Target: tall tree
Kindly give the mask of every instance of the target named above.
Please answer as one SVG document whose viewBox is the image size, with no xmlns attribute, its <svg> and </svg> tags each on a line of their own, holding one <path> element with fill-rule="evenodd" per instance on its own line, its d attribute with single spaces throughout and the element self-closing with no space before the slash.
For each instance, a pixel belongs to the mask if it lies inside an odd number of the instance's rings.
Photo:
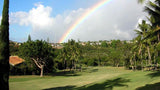
<svg viewBox="0 0 160 90">
<path fill-rule="evenodd" d="M 150 38 L 154 44 L 155 45 L 160 45 L 159 42 L 160 44 L 160 0 L 154 0 L 154 2 L 150 1 L 148 3 L 146 7 L 145 6 L 145 10 L 149 15 L 148 21 L 149 20 L 151 24 L 151 29 L 150 34 L 148 34 L 147 38 Z M 160 58 L 160 51 L 158 48 L 157 50 L 157 54 L 158 52 L 157 57 L 158 58 Z M 158 38 L 153 38 L 156 36 Z"/>
<path fill-rule="evenodd" d="M 61 61 L 62 60 L 64 71 L 66 69 L 67 65 L 67 61 L 68 57 L 67 48 L 66 47 L 62 48 L 62 49 L 59 54 L 58 57 L 58 59 L 59 57 Z"/>
<path fill-rule="evenodd" d="M 28 34 L 28 41 L 27 39 L 28 42 L 32 41 L 31 38 L 30 34 L 29 36 Z"/>
<path fill-rule="evenodd" d="M 155 32 L 153 34 L 157 35 L 158 42 L 160 42 L 160 0 L 156 0 L 153 2 L 149 1 L 147 6 L 145 7 L 145 11 L 150 15 L 149 20 L 151 24 L 152 28 L 152 30 Z"/>
<path fill-rule="evenodd" d="M 1 25 L 0 36 L 0 90 L 9 90 L 9 86 L 8 82 L 9 78 L 9 13 L 8 15 L 9 11 L 9 0 L 4 0 L 3 10 L 2 17 Z"/>
</svg>

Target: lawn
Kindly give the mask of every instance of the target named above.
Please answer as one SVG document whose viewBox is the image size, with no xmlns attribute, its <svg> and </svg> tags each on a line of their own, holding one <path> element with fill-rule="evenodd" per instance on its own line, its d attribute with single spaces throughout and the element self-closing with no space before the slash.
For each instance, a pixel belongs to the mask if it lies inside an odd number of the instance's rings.
<svg viewBox="0 0 160 90">
<path fill-rule="evenodd" d="M 45 76 L 41 78 L 38 76 L 10 76 L 10 90 L 73 90 L 118 90 L 160 90 L 160 73 L 158 72 L 147 71 L 141 72 L 143 71 L 138 71 L 124 70 L 124 68 L 106 67 L 89 67 L 87 68 L 81 72 L 75 73 L 74 74 L 65 72 L 67 73 L 64 74 L 63 72 L 59 72 L 50 76 Z"/>
</svg>

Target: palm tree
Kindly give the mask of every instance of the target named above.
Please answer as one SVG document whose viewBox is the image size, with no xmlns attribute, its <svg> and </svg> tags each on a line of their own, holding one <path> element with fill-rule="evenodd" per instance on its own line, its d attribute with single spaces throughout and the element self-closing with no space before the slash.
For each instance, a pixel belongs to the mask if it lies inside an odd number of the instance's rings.
<svg viewBox="0 0 160 90">
<path fill-rule="evenodd" d="M 82 51 L 80 50 L 80 46 L 78 42 L 75 42 L 75 40 L 72 40 L 72 39 L 67 42 L 69 43 L 66 43 L 64 47 L 60 53 L 60 55 L 59 55 L 62 60 L 64 63 L 65 66 L 66 64 L 66 59 L 67 61 L 67 62 L 71 62 L 72 69 L 75 69 L 76 71 L 76 64 L 77 64 L 79 59 L 81 56 Z"/>
<path fill-rule="evenodd" d="M 145 10 L 150 16 L 149 20 L 151 24 L 152 28 L 153 31 L 154 29 L 154 33 L 152 33 L 157 35 L 158 42 L 160 42 L 160 0 L 155 0 L 155 2 L 154 3 L 150 1 L 148 2 L 148 6 L 145 7 Z"/>
<path fill-rule="evenodd" d="M 136 42 L 138 41 L 134 40 L 135 45 L 132 47 L 132 55 L 130 59 L 131 67 L 132 65 L 132 70 L 135 70 L 137 66 L 136 65 L 137 61 L 136 63 L 136 53 L 138 49 L 138 44 L 137 46 L 135 42 Z"/>
<path fill-rule="evenodd" d="M 60 52 L 58 57 L 61 59 L 64 65 L 63 67 L 64 69 L 65 70 L 67 66 L 67 62 L 66 64 L 67 60 L 68 56 L 67 58 L 68 54 L 67 56 L 67 49 L 64 47 Z"/>
<path fill-rule="evenodd" d="M 155 45 L 159 45 L 160 41 L 160 0 L 155 0 L 154 3 L 150 1 L 148 2 L 148 6 L 145 7 L 145 11 L 151 16 L 147 19 L 150 21 L 151 25 L 151 29 L 150 34 L 148 34 L 147 38 L 148 38 L 152 39 L 152 43 L 153 41 Z M 160 50 L 157 49 L 158 55 L 157 53 L 157 57 L 160 57 Z M 156 35 L 157 38 L 155 38 Z"/>
<path fill-rule="evenodd" d="M 147 7 L 146 5 L 144 11 L 148 13 L 149 15 L 149 17 L 147 17 L 149 22 L 150 22 L 149 29 L 146 34 L 144 38 L 144 43 L 147 48 L 149 63 L 151 63 L 151 56 L 152 58 L 150 50 L 151 46 L 154 52 L 154 54 L 152 54 L 154 59 L 154 63 L 156 62 L 156 58 L 159 58 L 160 56 L 160 50 L 155 48 L 160 46 L 157 45 L 160 45 L 159 42 L 160 44 L 160 0 L 154 0 L 154 2 L 148 1 Z M 137 1 L 142 3 L 147 0 L 139 0 Z"/>
<path fill-rule="evenodd" d="M 146 38 L 146 35 L 147 37 L 149 33 L 150 35 L 149 30 L 150 32 L 150 25 L 145 22 L 147 21 L 143 20 L 141 25 L 140 23 L 138 26 L 138 28 L 141 30 L 135 30 L 138 36 L 134 39 L 138 42 L 136 42 L 138 47 L 136 48 L 139 48 L 138 53 L 138 55 L 141 55 L 141 60 L 141 65 L 143 65 L 143 57 L 142 59 L 143 56 L 142 55 L 145 54 L 145 48 L 146 50 L 147 48 L 148 58 L 148 62 L 150 66 L 151 64 L 151 60 L 150 47 L 151 45 L 150 41 L 151 43 L 150 38 Z M 144 50 L 143 51 L 144 53 L 142 53 L 142 47 Z M 147 61 L 146 59 L 146 63 L 147 65 Z"/>
</svg>

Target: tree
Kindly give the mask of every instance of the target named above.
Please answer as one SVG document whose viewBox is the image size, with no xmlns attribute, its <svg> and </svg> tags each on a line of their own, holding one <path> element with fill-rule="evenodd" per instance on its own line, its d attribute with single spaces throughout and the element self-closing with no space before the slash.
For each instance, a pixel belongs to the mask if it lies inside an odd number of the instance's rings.
<svg viewBox="0 0 160 90">
<path fill-rule="evenodd" d="M 9 0 L 4 0 L 3 10 L 2 17 L 1 25 L 0 36 L 0 90 L 9 90 L 9 86 L 8 82 L 9 78 L 9 13 L 8 15 L 9 11 Z"/>
<path fill-rule="evenodd" d="M 67 48 L 66 47 L 62 48 L 62 49 L 59 54 L 58 57 L 58 59 L 59 57 L 61 61 L 62 59 L 63 67 L 65 70 L 67 66 L 66 63 L 67 65 L 68 55 Z"/>
<path fill-rule="evenodd" d="M 159 42 L 160 44 L 160 1 L 158 0 L 154 0 L 154 2 L 149 1 L 146 7 L 145 6 L 145 10 L 149 15 L 148 19 L 151 25 L 150 24 L 151 28 L 150 26 L 150 32 L 149 30 L 147 37 L 146 35 L 146 39 L 148 39 L 149 41 L 149 38 L 151 43 L 153 47 L 153 44 L 156 48 L 156 44 L 157 46 Z M 158 53 L 157 58 L 159 58 L 160 56 L 160 52 L 157 48 L 157 53 Z M 149 51 L 150 48 L 148 46 L 147 50 Z M 154 53 L 156 53 L 155 49 L 154 52 Z M 151 58 L 151 55 L 148 57 Z M 156 56 L 153 57 L 155 58 Z M 155 55 L 157 54 L 155 54 L 153 54 Z M 158 38 L 155 38 L 156 37 Z M 149 46 L 149 43 L 148 44 Z"/>
<path fill-rule="evenodd" d="M 27 39 L 28 42 L 32 41 L 31 38 L 30 34 L 29 36 L 28 34 L 28 41 Z"/>
<path fill-rule="evenodd" d="M 81 52 L 79 43 L 77 43 L 74 39 L 73 41 L 72 39 L 68 41 L 67 48 L 68 46 L 69 57 L 72 62 L 72 69 L 73 67 L 76 71 L 76 64 L 77 64 L 79 59 L 81 56 Z"/>
<path fill-rule="evenodd" d="M 40 40 L 42 41 L 37 40 L 36 41 L 32 41 L 23 43 L 20 47 L 19 49 L 19 53 L 21 57 L 29 57 L 36 65 L 40 70 L 41 73 L 40 74 L 41 78 L 43 75 L 44 68 L 45 66 L 48 67 L 47 64 L 49 62 L 53 63 L 53 49 L 47 42 Z"/>
<path fill-rule="evenodd" d="M 108 45 L 106 41 L 102 41 L 101 46 L 102 47 L 108 47 Z"/>
<path fill-rule="evenodd" d="M 70 63 L 71 68 L 76 70 L 76 66 L 77 68 L 76 64 L 78 63 L 79 59 L 81 56 L 82 50 L 81 52 L 79 43 L 74 40 L 70 39 L 72 40 L 67 41 L 69 42 L 65 44 L 63 49 L 61 51 L 59 55 L 60 58 L 63 62 L 65 68 L 70 65 L 69 64 Z M 68 63 L 68 66 L 67 64 Z"/>
<path fill-rule="evenodd" d="M 154 3 L 150 1 L 148 2 L 148 6 L 145 7 L 145 11 L 151 16 L 148 18 L 151 24 L 152 28 L 153 31 L 155 31 L 151 34 L 157 35 L 158 42 L 160 42 L 160 0 L 155 0 L 155 2 Z"/>
<path fill-rule="evenodd" d="M 121 43 L 121 41 L 119 40 L 112 40 L 111 45 L 112 48 L 117 48 Z"/>
<path fill-rule="evenodd" d="M 120 63 L 123 59 L 123 56 L 121 55 L 123 55 L 121 51 L 119 49 L 111 48 L 110 51 L 109 56 L 111 60 L 113 66 L 119 67 Z"/>
<path fill-rule="evenodd" d="M 137 51 L 135 55 L 137 55 L 137 58 L 138 56 L 141 62 L 141 67 L 143 67 L 143 56 L 147 57 L 146 56 L 145 54 L 148 53 L 148 57 L 147 55 L 148 59 L 148 62 L 150 66 L 152 63 L 150 50 L 151 44 L 151 38 L 146 38 L 149 34 L 150 36 L 151 25 L 147 24 L 145 20 L 143 20 L 141 25 L 140 23 L 138 26 L 139 30 L 135 30 L 138 36 L 134 39 L 136 40 L 135 45 L 136 45 L 138 50 Z M 147 60 L 145 57 L 146 61 L 146 66 L 147 64 Z M 143 68 L 142 69 L 143 71 Z"/>
<path fill-rule="evenodd" d="M 18 49 L 19 45 L 17 43 L 10 41 L 9 43 L 10 55 L 17 55 L 18 51 Z"/>
</svg>

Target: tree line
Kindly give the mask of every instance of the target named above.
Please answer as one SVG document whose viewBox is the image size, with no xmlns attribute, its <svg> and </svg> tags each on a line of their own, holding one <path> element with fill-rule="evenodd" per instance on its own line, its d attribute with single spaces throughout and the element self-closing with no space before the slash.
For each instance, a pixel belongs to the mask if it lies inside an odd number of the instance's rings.
<svg viewBox="0 0 160 90">
<path fill-rule="evenodd" d="M 133 44 L 134 43 L 128 43 L 125 41 L 115 40 L 109 41 L 112 43 L 107 43 L 106 41 L 92 42 L 85 42 L 85 45 L 82 45 L 82 42 L 78 41 L 78 42 L 72 39 L 67 42 L 68 43 L 63 43 L 63 48 L 61 49 L 57 49 L 53 48 L 50 44 L 45 41 L 41 40 L 38 40 L 32 41 L 30 36 L 29 35 L 28 40 L 28 41 L 23 43 L 20 45 L 14 44 L 12 41 L 10 44 L 10 53 L 13 55 L 17 55 L 22 58 L 26 61 L 16 66 L 11 66 L 10 70 L 10 74 L 16 75 L 17 74 L 23 75 L 30 74 L 40 74 L 42 77 L 44 71 L 46 75 L 48 73 L 53 73 L 57 70 L 63 70 L 78 71 L 76 70 L 82 71 L 82 67 L 87 66 L 117 66 L 115 67 L 124 66 L 129 67 L 129 62 L 131 55 L 131 51 Z"/>
</svg>

